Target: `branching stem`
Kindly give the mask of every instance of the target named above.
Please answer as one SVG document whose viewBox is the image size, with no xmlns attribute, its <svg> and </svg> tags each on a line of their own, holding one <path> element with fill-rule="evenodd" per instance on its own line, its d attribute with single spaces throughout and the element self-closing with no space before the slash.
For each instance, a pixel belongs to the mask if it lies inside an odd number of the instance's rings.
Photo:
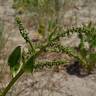
<svg viewBox="0 0 96 96">
<path fill-rule="evenodd" d="M 10 89 L 15 83 L 18 79 L 19 78 L 21 77 L 24 72 L 22 69 L 21 69 L 19 73 L 12 79 L 3 92 L 1 96 L 6 96 L 7 93 Z"/>
</svg>

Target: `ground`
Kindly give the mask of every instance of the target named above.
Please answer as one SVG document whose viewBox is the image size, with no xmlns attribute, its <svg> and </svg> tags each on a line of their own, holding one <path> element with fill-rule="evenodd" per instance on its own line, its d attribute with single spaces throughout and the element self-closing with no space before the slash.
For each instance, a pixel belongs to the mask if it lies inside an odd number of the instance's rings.
<svg viewBox="0 0 96 96">
<path fill-rule="evenodd" d="M 24 74 L 12 88 L 8 94 L 6 95 L 9 96 L 96 96 L 96 73 L 91 74 L 88 76 L 83 77 L 79 77 L 75 75 L 71 75 L 67 73 L 65 69 L 63 69 L 58 72 L 54 72 L 53 70 L 46 70 L 40 72 L 36 72 L 32 74 L 30 73 L 29 75 L 28 73 Z M 18 45 L 22 45 L 24 44 L 24 40 L 21 37 L 19 33 L 18 29 L 15 24 L 14 20 L 14 16 L 15 12 L 13 8 L 12 10 L 12 0 L 0 0 L 0 17 L 4 22 L 4 30 L 6 38 L 7 38 L 6 43 L 4 47 L 1 51 L 0 56 L 0 88 L 1 90 L 10 82 L 11 78 L 11 76 L 9 72 L 9 68 L 7 65 L 7 59 L 9 55 L 13 48 L 14 48 Z M 66 26 L 72 24 L 74 25 L 75 24 L 79 25 L 80 24 L 89 22 L 90 20 L 94 23 L 96 24 L 96 11 L 95 13 L 96 7 L 96 1 L 94 0 L 77 0 L 75 5 L 79 8 L 75 9 L 72 7 L 67 8 L 64 17 L 64 25 Z M 73 45 L 77 44 L 77 39 L 72 37 L 67 43 L 70 44 L 72 43 Z M 83 3 L 86 1 L 88 3 Z M 63 40 L 62 42 L 64 43 Z M 75 44 L 74 42 L 75 40 Z"/>
</svg>

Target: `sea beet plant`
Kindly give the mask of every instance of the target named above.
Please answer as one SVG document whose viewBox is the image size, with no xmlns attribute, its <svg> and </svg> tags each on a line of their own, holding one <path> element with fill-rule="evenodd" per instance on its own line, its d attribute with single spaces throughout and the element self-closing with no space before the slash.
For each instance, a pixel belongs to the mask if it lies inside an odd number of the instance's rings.
<svg viewBox="0 0 96 96">
<path fill-rule="evenodd" d="M 73 27 L 69 29 L 64 30 L 66 29 L 60 27 L 59 25 L 54 22 L 54 23 L 51 21 L 49 22 L 47 27 L 48 35 L 43 38 L 44 40 L 38 44 L 34 44 L 30 38 L 29 39 L 28 33 L 22 23 L 19 17 L 16 17 L 16 22 L 19 28 L 20 33 L 22 37 L 23 37 L 26 42 L 26 46 L 27 45 L 29 46 L 25 48 L 25 49 L 29 50 L 27 52 L 25 51 L 24 50 L 24 47 L 20 46 L 17 46 L 13 51 L 9 57 L 8 62 L 9 67 L 10 65 L 10 70 L 12 74 L 13 78 L 2 93 L 1 94 L 0 96 L 6 96 L 7 93 L 14 84 L 20 77 L 24 72 L 31 72 L 33 73 L 38 70 L 42 70 L 44 68 L 51 68 L 54 66 L 58 66 L 64 64 L 68 64 L 69 61 L 65 59 L 63 60 L 52 60 L 54 61 L 48 60 L 43 61 L 36 59 L 43 53 L 49 52 L 63 53 L 61 54 L 65 53 L 69 55 L 70 56 L 74 57 L 74 59 L 78 61 L 82 67 L 83 68 L 89 73 L 92 71 L 95 66 L 96 60 L 96 54 L 94 51 L 94 50 L 96 46 L 96 40 L 95 42 L 96 36 L 96 28 L 94 27 L 90 24 L 85 26 L 86 25 L 79 27 Z M 61 45 L 59 37 L 67 37 L 75 33 L 77 33 L 79 40 L 80 38 L 80 43 L 78 47 L 76 48 L 72 47 L 68 47 Z M 85 46 L 86 41 L 87 42 L 89 46 L 87 49 Z"/>
</svg>

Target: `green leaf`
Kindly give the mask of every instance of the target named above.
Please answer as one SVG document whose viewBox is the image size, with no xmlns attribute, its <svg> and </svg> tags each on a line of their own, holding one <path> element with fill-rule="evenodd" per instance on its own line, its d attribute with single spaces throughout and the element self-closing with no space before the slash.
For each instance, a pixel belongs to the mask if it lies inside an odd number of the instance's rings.
<svg viewBox="0 0 96 96">
<path fill-rule="evenodd" d="M 9 57 L 8 60 L 8 64 L 10 67 L 10 69 L 12 73 L 13 77 L 17 74 L 19 69 L 21 65 L 20 63 L 21 55 L 21 46 L 17 46 L 13 51 Z"/>
<path fill-rule="evenodd" d="M 24 65 L 24 71 L 28 72 L 32 72 L 33 71 L 33 67 L 34 67 L 35 60 L 34 56 L 31 56 Z"/>
</svg>

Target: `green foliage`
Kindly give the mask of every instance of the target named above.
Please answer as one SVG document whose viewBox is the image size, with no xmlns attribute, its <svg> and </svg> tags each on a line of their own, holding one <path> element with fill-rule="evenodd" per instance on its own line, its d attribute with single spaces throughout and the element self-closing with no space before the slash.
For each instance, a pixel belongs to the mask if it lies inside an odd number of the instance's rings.
<svg viewBox="0 0 96 96">
<path fill-rule="evenodd" d="M 0 18 L 0 38 L 2 38 L 3 32 L 3 26 L 4 28 L 2 20 Z"/>
<path fill-rule="evenodd" d="M 2 96 L 2 92 L 0 92 L 0 96 Z"/>
<path fill-rule="evenodd" d="M 79 52 L 84 59 L 85 59 L 87 63 L 88 64 L 84 65 L 88 72 L 89 73 L 93 70 L 96 64 L 96 58 L 95 60 L 96 54 L 96 52 L 94 50 L 96 47 L 96 42 L 95 44 L 96 39 L 95 41 L 96 33 L 96 28 L 89 23 L 88 25 L 84 25 L 84 26 L 80 28 L 80 27 L 75 29 L 75 31 L 73 27 L 73 30 L 76 32 L 78 32 L 78 37 L 80 38 L 79 51 Z M 86 49 L 85 44 L 84 46 L 85 42 L 87 42 L 89 46 L 90 47 Z"/>
<path fill-rule="evenodd" d="M 47 28 L 46 26 L 44 26 L 48 29 L 46 30 L 42 30 L 45 31 L 50 31 L 48 36 L 46 37 L 48 38 L 42 38 L 45 39 L 45 42 L 42 42 L 40 46 L 38 47 L 39 49 L 39 51 L 36 51 L 36 46 L 35 49 L 34 48 L 34 44 L 33 47 L 34 51 L 33 53 L 32 51 L 33 55 L 31 55 L 36 57 L 34 59 L 38 57 L 38 55 L 35 56 L 35 54 L 42 53 L 44 50 L 49 51 L 49 50 L 53 52 L 59 52 L 66 53 L 71 56 L 72 56 L 78 60 L 81 64 L 83 67 L 84 68 L 89 72 L 87 73 L 90 73 L 92 69 L 93 68 L 95 67 L 95 54 L 92 54 L 94 53 L 90 50 L 93 48 L 95 48 L 95 38 L 94 40 L 96 33 L 96 31 L 95 26 L 94 28 L 91 24 L 87 25 L 83 25 L 82 27 L 73 27 L 69 29 L 65 30 L 61 27 L 56 24 L 56 22 L 49 21 Z M 59 39 L 61 37 L 67 37 L 75 33 L 77 33 L 79 40 L 80 38 L 80 43 L 77 49 L 69 47 L 63 46 L 58 42 L 60 42 Z M 21 23 L 18 23 L 18 19 L 17 21 L 19 28 L 20 32 L 22 33 L 20 29 L 20 28 L 24 30 L 25 29 L 21 27 Z M 86 50 L 85 43 L 86 41 L 89 45 L 89 48 L 87 49 Z M 27 38 L 30 38 L 28 37 L 26 38 L 25 39 L 25 34 L 24 36 L 21 34 L 24 39 L 29 42 L 30 40 L 28 41 Z M 34 60 L 30 61 L 28 62 L 31 62 L 36 61 Z M 26 34 L 26 31 L 23 32 Z M 93 56 L 93 59 L 90 58 Z M 40 25 L 39 28 L 41 28 Z M 92 65 L 92 68 L 91 67 Z"/>
<path fill-rule="evenodd" d="M 20 62 L 21 64 L 20 60 L 21 62 L 21 46 L 17 46 L 13 51 L 9 57 L 8 60 L 8 64 L 10 67 L 10 69 L 12 73 L 13 77 L 15 77 L 19 70 L 21 65 Z"/>
<path fill-rule="evenodd" d="M 54 0 L 53 1 L 51 0 L 14 0 L 14 5 L 12 6 L 16 9 L 18 10 L 16 11 L 23 11 L 21 12 L 28 11 L 33 11 L 34 12 L 42 10 L 40 11 L 45 12 L 47 13 L 48 12 L 53 12 L 52 4 L 54 4 Z M 50 5 L 51 5 L 51 6 L 50 7 Z"/>
<path fill-rule="evenodd" d="M 52 61 L 46 61 L 40 62 L 36 62 L 34 67 L 36 71 L 38 70 L 42 70 L 44 68 L 51 68 L 55 66 L 63 65 L 69 63 L 65 60 L 56 60 Z"/>
<path fill-rule="evenodd" d="M 96 53 L 89 53 L 89 56 L 87 57 L 88 65 L 86 66 L 89 73 L 96 67 Z"/>
<path fill-rule="evenodd" d="M 4 24 L 2 20 L 0 18 L 0 50 L 1 50 L 5 43 L 4 30 Z"/>
<path fill-rule="evenodd" d="M 43 21 L 45 20 L 40 20 L 38 28 L 38 33 L 39 33 L 44 37 L 45 36 L 46 28 L 46 27 Z"/>
<path fill-rule="evenodd" d="M 87 73 L 91 73 L 92 71 L 96 66 L 96 52 L 93 51 L 92 48 L 93 50 L 96 46 L 95 45 L 95 39 L 94 39 L 96 35 L 96 28 L 89 24 L 90 25 L 84 25 L 80 27 L 73 27 L 69 29 L 66 29 L 66 30 L 60 26 L 55 22 L 50 21 L 47 26 L 46 28 L 47 29 L 42 31 L 50 31 L 46 38 L 42 38 L 44 39 L 43 41 L 45 42 L 39 42 L 39 46 L 36 41 L 37 46 L 36 44 L 32 42 L 28 36 L 28 33 L 22 23 L 19 17 L 16 17 L 16 22 L 19 28 L 20 33 L 22 37 L 23 37 L 26 42 L 27 45 L 28 43 L 30 47 L 26 47 L 28 51 L 29 52 L 25 52 L 22 50 L 23 51 L 21 54 L 21 47 L 16 47 L 12 53 L 9 57 L 8 63 L 11 68 L 12 69 L 17 68 L 16 71 L 20 66 L 20 70 L 19 71 L 9 84 L 3 93 L 4 95 L 2 96 L 5 96 L 8 91 L 11 87 L 21 75 L 25 72 L 33 72 L 38 70 L 42 70 L 44 68 L 52 68 L 54 66 L 58 66 L 63 64 L 67 64 L 69 61 L 65 59 L 63 60 L 56 60 L 50 61 L 52 60 L 46 61 L 39 61 L 38 57 L 40 57 L 42 53 L 50 52 L 63 53 L 61 54 L 65 53 L 77 60 L 78 60 L 82 67 Z M 64 37 L 68 37 L 75 33 L 76 33 L 79 39 L 80 39 L 80 43 L 78 47 L 76 48 L 72 47 L 68 47 L 61 45 L 60 40 L 59 38 Z M 89 46 L 89 48 L 86 48 L 85 46 L 85 42 L 87 42 Z M 20 61 L 21 61 L 22 65 L 23 66 L 18 65 Z M 31 50 L 28 49 L 32 48 L 31 49 Z M 23 56 L 22 57 L 22 58 L 19 57 Z"/>
<path fill-rule="evenodd" d="M 26 42 L 26 44 L 29 43 L 29 45 L 30 45 L 32 50 L 30 51 L 32 52 L 28 52 L 26 53 L 25 51 L 25 54 L 22 54 L 23 59 L 22 61 L 23 65 L 22 68 L 26 73 L 26 71 L 29 72 L 33 72 L 33 70 L 37 69 L 41 68 L 40 69 L 44 67 L 45 66 L 51 67 L 55 65 L 56 67 L 56 65 L 65 64 L 66 62 L 66 60 L 62 61 L 50 61 L 40 62 L 38 61 L 38 57 L 44 52 L 45 52 L 46 49 L 50 46 L 51 46 L 51 44 L 55 41 L 57 41 L 57 39 L 53 39 L 54 36 L 56 32 L 60 31 L 61 29 L 60 30 L 59 26 L 57 26 L 56 22 L 52 22 L 52 21 L 49 22 L 47 27 L 45 26 L 47 29 L 48 30 L 42 30 L 45 31 L 50 31 L 47 37 L 42 39 L 44 39 L 43 41 L 45 42 L 39 42 L 40 45 L 39 46 L 35 46 L 28 36 L 28 32 L 26 30 L 23 26 L 19 17 L 16 17 L 16 21 L 19 28 L 20 33 L 22 37 L 23 37 Z M 41 34 L 43 33 L 38 32 Z M 41 28 L 40 25 L 39 28 Z M 29 46 L 28 48 L 29 51 Z M 22 53 L 24 53 L 23 51 Z M 27 55 L 27 59 L 26 57 Z"/>
<path fill-rule="evenodd" d="M 32 72 L 34 67 L 35 61 L 34 56 L 31 56 L 24 65 L 23 69 L 24 67 L 24 71 L 28 72 Z"/>
<path fill-rule="evenodd" d="M 30 51 L 35 52 L 35 49 L 34 49 L 31 41 L 28 35 L 28 34 L 27 30 L 26 30 L 21 22 L 20 18 L 16 17 L 16 21 L 19 28 L 20 33 L 22 37 L 23 37 L 27 44 L 28 43 L 29 44 L 32 50 Z"/>
<path fill-rule="evenodd" d="M 43 31 L 45 27 L 46 26 L 42 26 L 48 24 L 48 22 L 51 18 L 51 20 L 55 20 L 56 19 L 57 21 L 56 22 L 60 21 L 57 19 L 59 19 L 59 12 L 61 7 L 59 3 L 60 3 L 60 0 L 14 0 L 13 4 L 13 8 L 15 9 L 16 14 L 25 16 L 27 19 L 25 19 L 25 21 L 27 20 L 26 24 L 30 26 L 27 27 L 35 27 L 37 30 L 38 27 L 38 30 L 38 31 L 44 35 L 46 34 L 43 32 Z M 41 19 L 43 18 L 44 22 L 42 23 Z M 28 23 L 31 22 L 33 23 Z M 40 27 L 39 29 L 38 26 Z"/>
<path fill-rule="evenodd" d="M 90 24 L 85 26 L 84 24 L 84 26 L 75 28 L 75 27 L 65 30 L 61 27 L 56 24 L 56 22 L 49 21 L 48 26 L 46 27 L 45 25 L 43 26 L 47 28 L 48 29 L 46 30 L 42 30 L 45 31 L 50 31 L 48 36 L 46 37 L 48 38 L 42 38 L 45 39 L 45 42 L 41 42 L 41 45 L 37 47 L 33 44 L 32 43 L 29 37 L 28 38 L 28 33 L 23 26 L 19 17 L 17 17 L 16 20 L 18 26 L 21 34 L 22 36 L 25 40 L 30 45 L 32 50 L 31 49 L 31 54 L 29 54 L 29 58 L 27 58 L 26 63 L 24 65 L 29 71 L 31 67 L 32 68 L 31 72 L 34 68 L 34 65 L 36 61 L 35 60 L 42 52 L 46 50 L 47 51 L 58 52 L 65 53 L 71 56 L 72 56 L 78 60 L 84 68 L 88 70 L 88 72 L 92 70 L 93 66 L 95 66 L 95 56 L 96 58 L 95 54 L 94 54 L 89 50 L 92 48 L 95 48 L 95 39 L 94 39 L 96 32 L 95 34 L 96 30 L 94 26 L 93 28 L 91 24 L 90 26 Z M 79 40 L 80 38 L 80 43 L 77 49 L 79 50 L 77 50 L 73 47 L 74 48 L 63 46 L 58 42 L 60 42 L 59 39 L 61 37 L 67 37 L 75 33 L 77 33 Z M 85 47 L 85 42 L 88 42 L 89 46 L 89 47 L 87 50 Z M 35 51 L 38 49 L 40 51 Z M 40 26 L 42 25 L 40 25 L 39 28 L 41 28 Z M 90 39 L 89 37 L 90 35 Z M 92 69 L 91 67 L 92 65 Z M 91 45 L 91 48 L 90 47 Z"/>
</svg>

